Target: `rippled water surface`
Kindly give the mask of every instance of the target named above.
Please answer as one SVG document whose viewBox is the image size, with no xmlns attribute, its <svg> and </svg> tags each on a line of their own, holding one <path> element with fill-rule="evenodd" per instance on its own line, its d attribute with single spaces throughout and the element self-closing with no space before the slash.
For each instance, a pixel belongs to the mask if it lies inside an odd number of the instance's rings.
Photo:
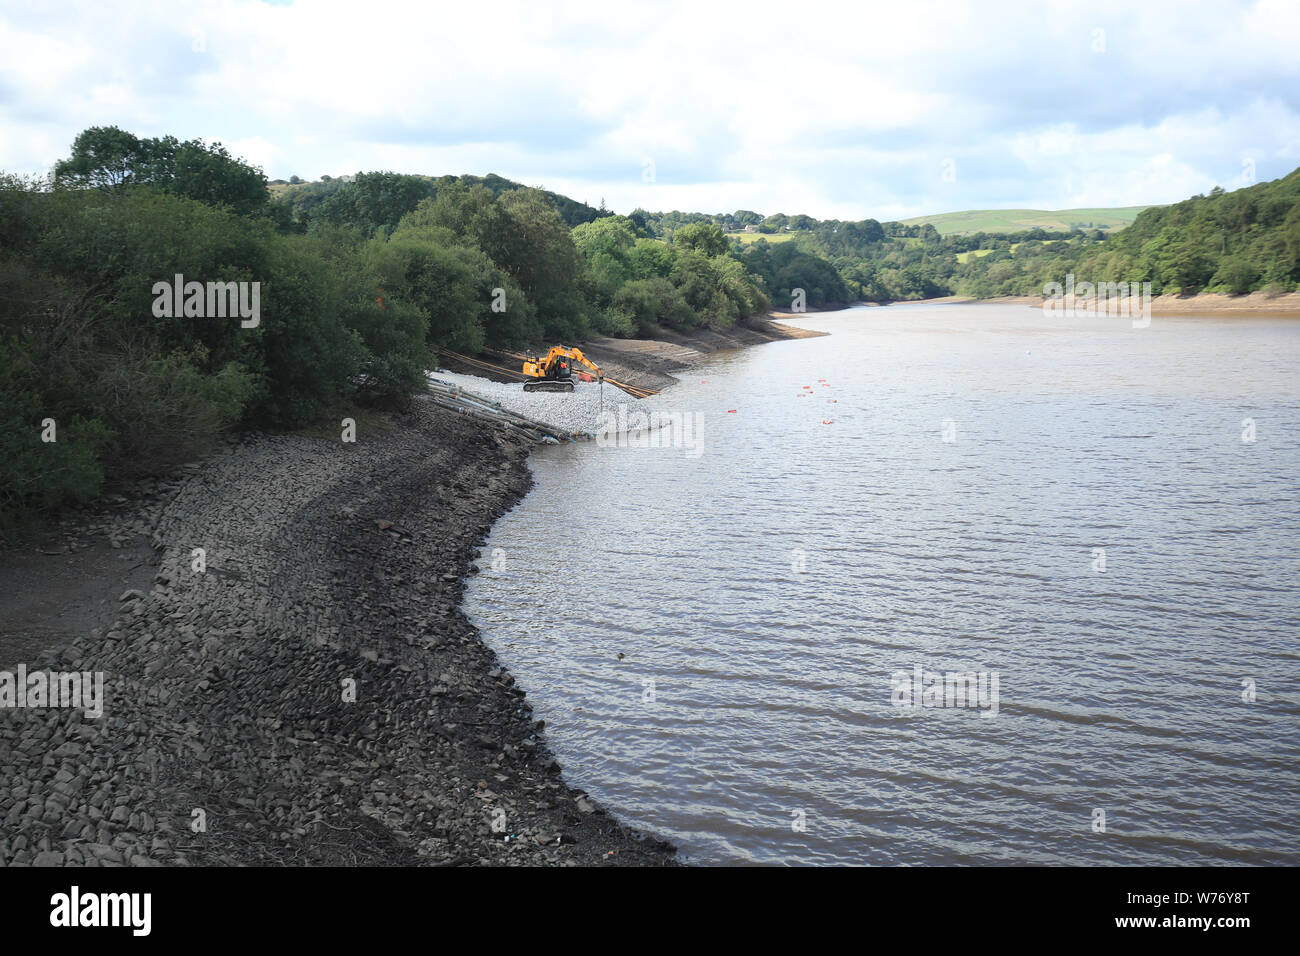
<svg viewBox="0 0 1300 956">
<path fill-rule="evenodd" d="M 832 334 L 722 354 L 659 397 L 661 407 L 702 416 L 702 451 L 563 445 L 532 456 L 537 488 L 494 528 L 487 549 L 501 549 L 498 572 L 485 553 L 466 608 L 530 695 L 570 782 L 586 789 L 622 818 L 677 843 L 686 859 L 701 863 L 1300 863 L 1300 321 L 1264 318 L 1160 317 L 1138 330 L 1124 320 L 1047 318 L 1025 306 L 915 305 L 808 316 L 803 324 Z M 895 707 L 891 676 L 915 668 L 998 672 L 998 710 Z M 1243 442 L 1243 419 L 1254 420 L 1255 442 Z"/>
</svg>

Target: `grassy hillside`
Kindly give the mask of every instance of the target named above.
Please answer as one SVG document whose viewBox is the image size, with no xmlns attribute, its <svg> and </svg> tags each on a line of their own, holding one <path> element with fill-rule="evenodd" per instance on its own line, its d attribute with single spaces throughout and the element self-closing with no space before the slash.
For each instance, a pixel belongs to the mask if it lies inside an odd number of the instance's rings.
<svg viewBox="0 0 1300 956">
<path fill-rule="evenodd" d="M 738 239 L 743 244 L 750 244 L 762 239 L 774 243 L 789 241 L 795 237 L 795 232 L 787 232 L 767 234 L 760 233 L 728 232 L 726 237 Z"/>
<path fill-rule="evenodd" d="M 1083 208 L 1052 211 L 1027 209 L 971 210 L 917 217 L 901 221 L 908 225 L 932 224 L 941 235 L 958 234 L 972 234 L 978 232 L 1016 232 L 1036 228 L 1052 231 L 1068 231 L 1075 228 L 1117 231 L 1126 227 L 1148 206 L 1133 206 L 1112 208 Z"/>
<path fill-rule="evenodd" d="M 956 260 L 959 264 L 967 263 L 973 258 L 981 258 L 996 251 L 994 248 L 978 248 L 969 251 L 957 253 Z M 1071 239 L 1048 239 L 1038 241 L 1041 246 L 1047 246 L 1059 242 L 1070 243 Z M 1018 242 L 1012 242 L 1006 250 L 1013 254 L 1024 243 Z"/>
<path fill-rule="evenodd" d="M 1039 295 L 1047 282 L 1062 282 L 1070 273 L 1093 282 L 1150 282 L 1153 294 L 1292 292 L 1300 285 L 1300 172 L 1299 168 L 1284 177 L 1228 192 L 1218 188 L 1175 204 L 1147 207 L 1129 226 L 1102 240 L 1081 236 L 1065 242 L 1023 241 L 1016 243 L 993 240 L 993 251 L 960 258 L 952 271 L 941 261 L 934 263 L 935 284 L 966 296 Z M 942 243 L 961 242 L 962 236 L 943 237 Z"/>
</svg>

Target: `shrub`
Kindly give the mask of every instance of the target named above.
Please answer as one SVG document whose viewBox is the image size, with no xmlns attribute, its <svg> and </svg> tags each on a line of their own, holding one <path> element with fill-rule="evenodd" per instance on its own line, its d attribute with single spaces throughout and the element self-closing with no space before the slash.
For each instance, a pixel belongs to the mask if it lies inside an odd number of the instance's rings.
<svg viewBox="0 0 1300 956">
<path fill-rule="evenodd" d="M 61 416 L 52 411 L 53 405 L 30 385 L 35 371 L 24 357 L 0 345 L 0 530 L 10 530 L 34 509 L 48 511 L 65 504 L 87 502 L 98 494 L 105 475 L 98 455 L 111 434 L 101 421 L 77 415 Z M 43 422 L 54 418 L 54 442 L 42 441 Z"/>
</svg>

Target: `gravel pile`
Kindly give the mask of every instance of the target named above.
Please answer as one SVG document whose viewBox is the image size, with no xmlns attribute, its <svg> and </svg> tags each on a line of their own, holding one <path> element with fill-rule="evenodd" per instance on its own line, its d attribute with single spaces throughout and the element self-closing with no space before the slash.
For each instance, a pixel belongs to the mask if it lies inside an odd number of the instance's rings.
<svg viewBox="0 0 1300 956">
<path fill-rule="evenodd" d="M 626 829 L 561 779 L 524 695 L 459 610 L 463 578 L 491 522 L 528 490 L 527 444 L 488 426 L 419 402 L 411 414 L 359 434 L 356 444 L 303 436 L 261 437 L 204 462 L 144 516 L 162 557 L 152 589 L 122 594 L 120 615 L 107 634 L 47 655 L 32 668 L 104 672 L 104 716 L 94 719 L 67 707 L 0 710 L 0 865 L 371 864 L 664 864 L 673 852 Z M 193 549 L 204 548 L 206 568 L 196 573 Z"/>
<path fill-rule="evenodd" d="M 458 385 L 468 392 L 501 405 L 508 410 L 556 428 L 572 432 L 596 433 L 602 404 L 601 384 L 576 381 L 573 393 L 523 392 L 523 383 L 500 383 L 481 377 L 439 370 L 430 379 Z M 647 407 L 643 401 L 634 398 L 607 382 L 603 387 L 603 407 L 613 415 L 620 403 L 634 404 L 639 408 Z"/>
</svg>

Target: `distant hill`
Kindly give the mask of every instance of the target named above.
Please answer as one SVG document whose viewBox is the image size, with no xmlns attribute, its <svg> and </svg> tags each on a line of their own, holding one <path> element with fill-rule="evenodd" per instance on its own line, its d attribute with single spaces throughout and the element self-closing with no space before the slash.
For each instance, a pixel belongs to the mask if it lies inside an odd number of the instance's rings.
<svg viewBox="0 0 1300 956">
<path fill-rule="evenodd" d="M 906 225 L 932 224 L 941 235 L 957 234 L 961 235 L 982 232 L 1015 232 L 1036 228 L 1052 231 L 1067 231 L 1073 228 L 1098 229 L 1109 232 L 1121 230 L 1131 224 L 1138 214 L 1150 206 L 1133 206 L 1109 208 L 1080 208 L 1055 211 L 1024 209 L 971 210 L 924 216 L 901 220 Z"/>
</svg>

